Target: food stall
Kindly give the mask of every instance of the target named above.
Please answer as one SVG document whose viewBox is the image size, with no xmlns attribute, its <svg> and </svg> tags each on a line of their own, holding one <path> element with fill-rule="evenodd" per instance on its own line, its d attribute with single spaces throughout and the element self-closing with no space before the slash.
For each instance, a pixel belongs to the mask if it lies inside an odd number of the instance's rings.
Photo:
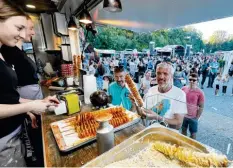
<svg viewBox="0 0 233 168">
<path fill-rule="evenodd" d="M 194 150 L 200 153 L 189 152 L 190 156 L 194 157 L 200 154 L 204 157 L 211 159 L 206 165 L 198 165 L 201 166 L 226 166 L 228 162 L 225 157 L 220 157 L 217 162 L 215 157 L 209 156 L 209 150 L 202 144 L 181 135 L 173 130 L 157 125 L 151 127 L 145 128 L 141 122 L 140 116 L 136 113 L 122 109 L 119 110 L 120 107 L 110 107 L 103 109 L 93 109 L 92 105 L 84 102 L 84 98 L 82 99 L 83 94 L 78 94 L 74 96 L 63 96 L 68 99 L 64 104 L 65 108 L 68 112 L 64 114 L 56 115 L 52 112 L 47 112 L 42 115 L 42 131 L 44 158 L 45 167 L 79 167 L 87 164 L 86 167 L 93 166 L 105 166 L 105 164 L 110 164 L 116 161 L 124 160 L 128 157 L 132 156 L 148 146 L 143 142 L 158 141 L 173 143 L 173 145 L 164 143 L 154 144 L 154 148 L 167 156 L 168 155 L 172 158 L 173 156 L 168 154 L 173 152 L 175 157 L 183 161 L 187 161 L 179 157 L 184 155 L 181 150 L 181 155 L 175 152 L 186 148 L 178 148 L 184 146 Z M 77 17 L 85 10 L 89 10 L 94 20 L 97 24 L 111 25 L 129 29 L 136 31 L 147 31 L 175 27 L 209 19 L 216 18 L 216 13 L 218 13 L 218 17 L 222 17 L 232 14 L 231 5 L 226 6 L 220 1 L 213 3 L 210 1 L 188 1 L 182 0 L 173 2 L 160 0 L 156 1 L 157 5 L 150 5 L 156 3 L 152 0 L 143 1 L 137 0 L 132 0 L 122 1 L 123 11 L 118 14 L 112 14 L 103 10 L 103 2 L 99 0 L 80 1 L 74 0 L 52 0 L 56 2 L 59 12 L 64 14 L 58 18 L 62 18 L 64 23 L 67 23 L 66 18 L 71 21 L 75 15 Z M 75 83 L 75 87 L 82 83 L 80 90 L 85 90 L 83 86 L 91 84 L 83 82 L 85 71 L 82 75 L 82 66 L 80 63 L 82 52 L 80 38 L 82 38 L 77 27 L 74 32 L 71 28 L 68 32 L 58 31 L 63 28 L 58 27 L 58 19 L 54 19 L 55 15 L 44 14 L 42 18 L 43 27 L 37 29 L 44 32 L 39 41 L 46 41 L 46 45 L 41 45 L 41 50 L 36 54 L 41 57 L 47 54 L 43 53 L 58 55 L 56 54 L 62 50 L 62 56 L 64 60 L 73 61 L 74 79 L 68 79 Z M 114 129 L 114 139 L 116 147 L 109 151 L 98 157 L 97 144 L 95 140 L 95 132 L 98 127 L 84 127 L 80 122 L 80 117 L 89 120 L 96 126 L 96 122 L 92 119 L 98 114 L 109 109 L 112 114 L 116 108 L 122 117 L 126 115 L 127 120 L 117 124 Z M 136 99 L 139 106 L 143 105 L 134 88 L 130 89 Z M 211 9 L 216 7 L 225 9 L 223 13 L 222 11 L 211 10 L 206 15 L 206 8 Z M 56 92 L 49 91 L 46 87 L 45 92 L 48 95 L 58 94 Z M 69 99 L 72 99 L 72 104 L 76 107 L 69 105 Z M 165 148 L 174 149 L 174 151 L 166 150 L 162 150 Z M 197 10 L 204 15 L 196 15 Z M 57 47 L 62 44 L 69 47 Z M 194 10 L 181 10 L 187 9 L 192 7 Z M 57 32 L 52 31 L 54 25 Z M 84 135 L 82 133 L 87 130 L 88 133 Z M 46 25 L 50 31 L 44 29 Z M 81 81 L 76 83 L 75 78 Z M 200 8 L 197 4 L 203 4 Z M 69 40 L 63 37 L 69 36 Z M 130 88 L 130 78 L 128 85 Z M 179 11 L 187 12 L 185 14 Z M 117 120 L 118 123 L 123 120 Z M 189 16 L 197 16 L 195 17 L 187 17 Z M 229 0 L 228 3 L 233 3 Z M 72 110 L 78 113 L 71 112 Z M 190 163 L 197 163 L 195 161 Z M 149 15 L 154 17 L 148 17 Z M 52 34 L 47 33 L 52 32 Z"/>
</svg>

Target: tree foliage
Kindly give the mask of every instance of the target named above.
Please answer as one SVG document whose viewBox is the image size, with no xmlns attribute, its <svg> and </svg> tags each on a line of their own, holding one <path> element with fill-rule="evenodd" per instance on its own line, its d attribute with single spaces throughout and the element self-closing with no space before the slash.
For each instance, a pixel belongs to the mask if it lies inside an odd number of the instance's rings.
<svg viewBox="0 0 233 168">
<path fill-rule="evenodd" d="M 229 51 L 233 50 L 233 36 L 228 34 L 226 31 L 225 31 L 220 30 L 216 31 L 212 34 L 207 42 L 205 47 L 207 52 L 224 51 Z"/>
<path fill-rule="evenodd" d="M 120 51 L 127 49 L 135 49 L 135 48 L 139 51 L 149 48 L 149 42 L 155 42 L 155 47 L 163 47 L 167 45 L 181 45 L 185 46 L 187 44 L 191 44 L 194 52 L 198 52 L 203 50 L 203 49 L 207 52 L 213 52 L 219 50 L 233 50 L 233 36 L 229 36 L 226 31 L 217 31 L 213 33 L 213 34 L 207 42 L 202 41 L 202 33 L 197 30 L 193 27 L 178 28 L 172 29 L 168 29 L 160 30 L 152 32 L 144 33 L 140 33 L 109 26 L 102 26 L 97 28 L 98 33 L 95 37 L 91 34 L 88 35 L 87 41 L 91 43 L 95 48 L 102 49 L 111 49 L 115 50 Z"/>
</svg>

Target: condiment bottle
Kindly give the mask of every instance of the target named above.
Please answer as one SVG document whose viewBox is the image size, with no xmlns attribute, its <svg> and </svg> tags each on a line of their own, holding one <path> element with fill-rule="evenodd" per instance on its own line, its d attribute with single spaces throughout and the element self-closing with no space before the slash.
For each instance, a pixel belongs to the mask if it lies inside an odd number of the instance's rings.
<svg viewBox="0 0 233 168">
<path fill-rule="evenodd" d="M 95 118 L 99 123 L 99 128 L 97 130 L 97 144 L 98 154 L 100 155 L 105 152 L 109 150 L 113 147 L 114 147 L 114 134 L 113 127 L 110 123 L 109 125 L 109 120 L 113 119 L 112 118 L 112 114 L 106 113 L 105 114 L 99 115 Z"/>
</svg>

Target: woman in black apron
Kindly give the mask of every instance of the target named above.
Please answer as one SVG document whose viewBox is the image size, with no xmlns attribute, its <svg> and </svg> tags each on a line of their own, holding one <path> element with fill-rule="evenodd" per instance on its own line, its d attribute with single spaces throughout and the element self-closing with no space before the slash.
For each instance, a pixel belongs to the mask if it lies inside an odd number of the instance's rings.
<svg viewBox="0 0 233 168">
<path fill-rule="evenodd" d="M 7 63 L 3 57 L 0 49 L 0 114 L 0 129 L 1 127 L 0 136 L 0 167 L 6 166 L 11 167 L 21 167 L 25 166 L 22 144 L 20 138 L 21 129 L 23 121 L 27 112 L 31 112 L 36 114 L 40 114 L 45 111 L 48 107 L 56 105 L 52 102 L 58 103 L 57 99 L 53 97 L 49 97 L 43 100 L 37 100 L 33 101 L 25 99 L 21 99 L 17 91 L 17 76 L 14 70 L 14 67 Z M 25 34 L 26 20 L 26 14 L 14 4 L 8 0 L 0 0 L 0 48 L 4 44 L 8 46 L 15 46 L 19 39 L 24 38 Z"/>
</svg>

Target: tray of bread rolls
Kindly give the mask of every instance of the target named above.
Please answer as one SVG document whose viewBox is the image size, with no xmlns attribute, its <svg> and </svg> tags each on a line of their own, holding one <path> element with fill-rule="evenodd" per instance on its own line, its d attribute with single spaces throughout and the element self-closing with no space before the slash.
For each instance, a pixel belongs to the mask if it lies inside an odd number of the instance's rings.
<svg viewBox="0 0 233 168">
<path fill-rule="evenodd" d="M 170 168 L 179 167 L 227 167 L 231 166 L 231 161 L 228 160 L 227 157 L 214 149 L 209 147 L 208 148 L 203 144 L 198 142 L 171 129 L 164 127 L 159 124 L 154 124 L 138 133 L 101 155 L 84 165 L 83 167 L 103 167 L 107 168 L 124 167 L 172 167 Z"/>
<path fill-rule="evenodd" d="M 99 126 L 99 124 L 95 119 L 96 116 L 100 115 L 104 115 L 108 113 L 112 114 L 112 119 L 108 122 L 113 125 L 114 129 L 114 132 L 118 131 L 137 123 L 140 121 L 140 116 L 136 113 L 127 110 L 120 106 L 115 106 L 117 107 L 112 107 L 96 111 L 80 113 L 73 117 L 51 123 L 50 125 L 54 136 L 60 151 L 65 152 L 67 152 L 86 144 L 95 140 L 96 138 L 96 132 Z"/>
</svg>

